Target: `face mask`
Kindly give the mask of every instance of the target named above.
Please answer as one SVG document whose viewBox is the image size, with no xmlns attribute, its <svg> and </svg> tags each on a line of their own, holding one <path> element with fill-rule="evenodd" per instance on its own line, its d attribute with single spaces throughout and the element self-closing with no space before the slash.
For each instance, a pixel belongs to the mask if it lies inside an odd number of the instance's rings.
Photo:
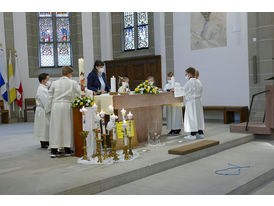
<svg viewBox="0 0 274 206">
<path fill-rule="evenodd" d="M 188 80 L 189 80 L 189 78 L 186 74 L 185 79 Z"/>
<path fill-rule="evenodd" d="M 104 68 L 101 68 L 97 71 L 101 74 L 104 72 Z"/>
<path fill-rule="evenodd" d="M 168 83 L 171 84 L 173 82 L 170 80 L 168 80 Z"/>
<path fill-rule="evenodd" d="M 50 88 L 51 84 L 51 81 L 49 81 L 51 80 L 47 81 L 45 85 L 46 85 L 46 87 Z"/>
</svg>

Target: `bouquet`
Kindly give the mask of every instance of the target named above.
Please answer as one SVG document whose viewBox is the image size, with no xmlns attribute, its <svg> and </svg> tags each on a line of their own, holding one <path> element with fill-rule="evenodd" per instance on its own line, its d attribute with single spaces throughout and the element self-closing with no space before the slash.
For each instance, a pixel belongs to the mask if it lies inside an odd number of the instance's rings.
<svg viewBox="0 0 274 206">
<path fill-rule="evenodd" d="M 135 89 L 135 93 L 146 94 L 159 94 L 159 90 L 158 87 L 154 86 L 150 83 L 149 82 L 147 79 L 146 81 L 138 85 Z"/>
<path fill-rule="evenodd" d="M 83 106 L 86 107 L 90 107 L 94 105 L 94 100 L 91 99 L 91 97 L 77 97 L 74 101 L 72 105 L 73 108 L 82 108 Z"/>
</svg>

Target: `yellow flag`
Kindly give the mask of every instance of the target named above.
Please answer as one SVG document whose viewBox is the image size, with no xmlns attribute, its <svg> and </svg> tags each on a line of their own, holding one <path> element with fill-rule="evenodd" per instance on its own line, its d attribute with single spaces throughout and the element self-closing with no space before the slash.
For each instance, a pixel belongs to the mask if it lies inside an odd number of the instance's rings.
<svg viewBox="0 0 274 206">
<path fill-rule="evenodd" d="M 16 98 L 16 92 L 14 78 L 13 67 L 11 59 L 11 53 L 10 51 L 9 62 L 9 66 L 8 68 L 9 72 L 8 76 L 9 74 L 9 99 L 10 105 Z"/>
</svg>

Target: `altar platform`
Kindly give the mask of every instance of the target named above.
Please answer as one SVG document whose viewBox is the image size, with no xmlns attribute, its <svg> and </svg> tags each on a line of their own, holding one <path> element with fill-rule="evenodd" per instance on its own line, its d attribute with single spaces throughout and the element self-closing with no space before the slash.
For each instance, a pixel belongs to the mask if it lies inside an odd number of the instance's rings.
<svg viewBox="0 0 274 206">
<path fill-rule="evenodd" d="M 192 162 L 217 153 L 224 150 L 252 141 L 254 139 L 253 135 L 234 133 L 230 133 L 229 129 L 229 125 L 225 125 L 221 122 L 206 122 L 206 129 L 205 133 L 206 139 L 216 140 L 220 141 L 220 145 L 193 153 L 181 156 L 168 154 L 168 149 L 183 145 L 192 143 L 193 141 L 183 139 L 184 133 L 180 136 L 175 137 L 161 136 L 161 146 L 148 146 L 141 144 L 135 149 L 140 155 L 138 158 L 132 161 L 107 165 L 87 165 L 77 164 L 77 157 L 71 157 L 51 159 L 49 156 L 49 151 L 39 148 L 39 143 L 32 138 L 33 123 L 21 123 L 5 125 L 0 125 L 0 195 L 9 194 L 17 195 L 24 194 L 96 194 L 121 185 L 179 166 Z M 164 125 L 162 133 L 167 134 L 168 132 Z"/>
</svg>

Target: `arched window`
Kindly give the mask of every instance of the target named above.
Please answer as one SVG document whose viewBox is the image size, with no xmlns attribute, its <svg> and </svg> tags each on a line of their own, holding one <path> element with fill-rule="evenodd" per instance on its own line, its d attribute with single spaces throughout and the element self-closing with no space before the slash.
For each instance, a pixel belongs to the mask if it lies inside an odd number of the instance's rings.
<svg viewBox="0 0 274 206">
<path fill-rule="evenodd" d="M 53 67 L 72 66 L 72 50 L 71 45 L 70 22 L 70 17 L 69 12 L 38 12 L 39 38 L 39 65 L 41 68 L 46 67 Z"/>
<path fill-rule="evenodd" d="M 124 22 L 123 27 L 123 50 L 126 51 L 132 51 L 138 49 L 140 49 L 149 48 L 148 27 L 148 13 L 146 12 L 123 12 L 123 18 Z M 137 39 L 134 37 L 137 36 Z"/>
</svg>

